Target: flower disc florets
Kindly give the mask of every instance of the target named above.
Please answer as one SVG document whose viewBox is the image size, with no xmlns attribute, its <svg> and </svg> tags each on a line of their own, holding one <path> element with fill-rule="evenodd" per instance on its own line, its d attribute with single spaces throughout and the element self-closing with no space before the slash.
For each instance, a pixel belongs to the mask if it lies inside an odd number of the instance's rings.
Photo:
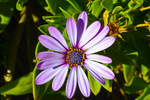
<svg viewBox="0 0 150 100">
<path fill-rule="evenodd" d="M 71 48 L 71 49 L 67 51 L 65 55 L 65 59 L 66 63 L 70 64 L 70 66 L 75 66 L 82 65 L 83 64 L 86 57 L 86 55 L 85 55 L 83 50 L 76 48 Z"/>
</svg>

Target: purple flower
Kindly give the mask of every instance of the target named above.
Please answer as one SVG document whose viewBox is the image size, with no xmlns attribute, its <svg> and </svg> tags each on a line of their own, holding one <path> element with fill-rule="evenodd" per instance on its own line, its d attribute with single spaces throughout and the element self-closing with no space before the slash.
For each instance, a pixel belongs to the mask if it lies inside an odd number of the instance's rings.
<svg viewBox="0 0 150 100">
<path fill-rule="evenodd" d="M 66 94 L 68 98 L 72 98 L 75 92 L 77 84 L 78 83 L 79 88 L 81 92 L 85 97 L 89 97 L 90 95 L 90 87 L 88 79 L 83 69 L 86 69 L 94 78 L 94 79 L 103 84 L 105 84 L 105 82 L 103 78 L 109 79 L 113 79 L 115 76 L 113 72 L 107 67 L 100 63 L 110 63 L 112 62 L 111 58 L 104 56 L 96 54 L 94 54 L 105 49 L 109 47 L 114 43 L 115 39 L 114 37 L 110 36 L 105 37 L 109 31 L 109 27 L 107 25 L 105 26 L 101 26 L 101 23 L 98 21 L 93 22 L 90 26 L 87 27 L 88 19 L 87 13 L 84 10 L 79 16 L 76 25 L 76 22 L 71 18 L 68 19 L 66 24 L 66 28 L 68 36 L 72 45 L 72 48 L 68 48 L 67 44 L 64 38 L 60 32 L 55 27 L 51 26 L 48 29 L 51 36 L 44 35 L 40 35 L 39 38 L 40 43 L 44 46 L 53 51 L 46 51 L 38 53 L 37 58 L 42 60 L 38 63 L 37 67 L 38 69 L 43 70 L 36 78 L 35 80 L 35 84 L 40 85 L 45 83 L 49 81 L 53 78 L 52 87 L 53 90 L 56 91 L 60 89 L 64 83 L 70 66 L 70 71 L 66 86 Z"/>
</svg>

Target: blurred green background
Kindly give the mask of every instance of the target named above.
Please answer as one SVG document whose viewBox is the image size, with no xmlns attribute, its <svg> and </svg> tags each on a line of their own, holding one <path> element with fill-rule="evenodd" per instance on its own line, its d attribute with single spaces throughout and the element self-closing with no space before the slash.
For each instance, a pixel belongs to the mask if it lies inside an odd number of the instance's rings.
<svg viewBox="0 0 150 100">
<path fill-rule="evenodd" d="M 109 25 L 110 29 L 109 35 L 115 36 L 116 40 L 115 44 L 111 48 L 99 53 L 105 55 L 106 55 L 112 58 L 113 62 L 112 64 L 107 65 L 114 71 L 116 78 L 110 81 L 106 79 L 106 84 L 102 85 L 96 81 L 89 75 L 88 76 L 90 83 L 92 93 L 89 98 L 84 98 L 77 87 L 75 95 L 72 99 L 75 100 L 138 100 L 150 100 L 150 0 L 0 0 L 0 100 L 66 100 L 65 91 L 65 83 L 62 89 L 57 92 L 54 92 L 51 87 L 51 81 L 45 84 L 46 85 L 36 86 L 34 83 L 34 78 L 40 71 L 36 69 L 36 65 L 38 62 L 36 56 L 38 52 L 46 50 L 38 41 L 38 37 L 40 34 L 44 34 L 48 35 L 48 26 L 52 25 L 58 28 L 63 34 L 68 43 L 70 41 L 68 40 L 65 28 L 66 20 L 71 17 L 76 20 L 78 16 L 82 11 L 86 11 L 88 14 L 88 24 L 92 23 L 93 21 L 98 20 L 104 25 Z"/>
</svg>

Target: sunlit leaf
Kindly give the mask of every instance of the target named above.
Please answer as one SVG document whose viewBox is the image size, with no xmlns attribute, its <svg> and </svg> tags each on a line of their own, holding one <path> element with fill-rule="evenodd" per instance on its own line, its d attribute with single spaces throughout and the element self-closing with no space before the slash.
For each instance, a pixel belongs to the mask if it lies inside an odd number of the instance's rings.
<svg viewBox="0 0 150 100">
<path fill-rule="evenodd" d="M 28 0 L 18 0 L 16 4 L 16 8 L 19 12 L 20 11 L 23 9 L 24 5 Z"/>
<path fill-rule="evenodd" d="M 65 17 L 67 18 L 71 18 L 72 17 L 68 12 L 63 9 L 64 8 L 59 7 L 59 8 L 62 12 Z"/>
<path fill-rule="evenodd" d="M 131 52 L 126 55 L 133 56 L 138 56 L 139 55 L 137 51 L 133 52 Z"/>
<path fill-rule="evenodd" d="M 6 84 L 7 85 L 5 85 L 1 87 L 0 88 L 0 94 L 7 95 L 22 95 L 27 94 L 32 92 L 32 72 L 31 72 L 28 74 L 23 76 L 16 80 Z"/>
<path fill-rule="evenodd" d="M 117 14 L 124 9 L 123 8 L 122 6 L 117 6 L 113 9 L 112 14 Z"/>
<path fill-rule="evenodd" d="M 74 0 L 66 0 L 76 11 L 81 12 L 81 9 L 78 3 Z"/>
<path fill-rule="evenodd" d="M 149 100 L 150 98 L 150 83 L 144 90 L 144 92 L 139 96 L 134 100 Z"/>
<path fill-rule="evenodd" d="M 145 0 L 130 0 L 128 4 L 128 7 L 131 9 L 136 9 L 142 5 L 144 1 Z"/>
<path fill-rule="evenodd" d="M 112 81 L 105 79 L 105 85 L 102 85 L 107 91 L 112 92 Z"/>
<path fill-rule="evenodd" d="M 141 65 L 141 73 L 143 77 L 144 80 L 148 82 L 150 81 L 149 79 L 149 75 L 148 74 L 149 70 L 148 67 L 144 66 L 146 65 Z"/>
<path fill-rule="evenodd" d="M 135 93 L 140 90 L 144 89 L 148 84 L 141 78 L 135 77 L 133 80 L 132 85 L 130 86 L 125 86 L 124 89 L 126 93 L 131 94 Z"/>
<path fill-rule="evenodd" d="M 48 27 L 51 25 L 47 24 L 43 24 L 45 25 L 41 25 L 37 28 L 41 31 L 40 32 L 46 35 L 50 32 L 48 32 Z"/>
<path fill-rule="evenodd" d="M 88 77 L 90 85 L 91 90 L 94 95 L 96 95 L 100 92 L 101 86 L 101 84 L 92 77 L 88 71 Z"/>
<path fill-rule="evenodd" d="M 90 12 L 91 10 L 92 15 L 96 16 L 97 18 L 99 16 L 103 9 L 103 8 L 104 7 L 100 6 L 101 2 L 101 0 L 94 0 L 93 2 L 89 2 L 87 5 L 87 6 L 89 10 Z"/>
<path fill-rule="evenodd" d="M 125 81 L 127 86 L 130 86 L 132 84 L 134 77 L 135 70 L 135 66 L 133 65 L 132 65 L 123 64 L 123 73 Z"/>
<path fill-rule="evenodd" d="M 80 7 L 76 1 L 75 0 L 73 1 L 69 0 L 65 1 L 67 0 L 61 0 L 57 1 L 57 4 L 55 0 L 46 0 L 46 4 L 48 5 L 46 9 L 47 9 L 47 11 L 54 15 L 59 14 L 60 14 L 61 10 L 60 12 L 59 6 L 60 7 L 65 10 L 69 12 L 70 13 L 79 13 L 80 11 Z"/>
<path fill-rule="evenodd" d="M 101 5 L 106 9 L 109 11 L 111 11 L 113 7 L 113 0 L 102 0 Z"/>
</svg>

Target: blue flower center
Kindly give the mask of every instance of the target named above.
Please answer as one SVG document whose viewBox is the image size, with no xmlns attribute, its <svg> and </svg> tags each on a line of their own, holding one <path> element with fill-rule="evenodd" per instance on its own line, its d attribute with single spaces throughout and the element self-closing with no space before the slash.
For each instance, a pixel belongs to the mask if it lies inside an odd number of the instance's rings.
<svg viewBox="0 0 150 100">
<path fill-rule="evenodd" d="M 71 49 L 67 51 L 65 61 L 66 59 L 66 62 L 72 66 L 82 65 L 84 63 L 85 57 L 84 51 L 80 49 Z"/>
</svg>

